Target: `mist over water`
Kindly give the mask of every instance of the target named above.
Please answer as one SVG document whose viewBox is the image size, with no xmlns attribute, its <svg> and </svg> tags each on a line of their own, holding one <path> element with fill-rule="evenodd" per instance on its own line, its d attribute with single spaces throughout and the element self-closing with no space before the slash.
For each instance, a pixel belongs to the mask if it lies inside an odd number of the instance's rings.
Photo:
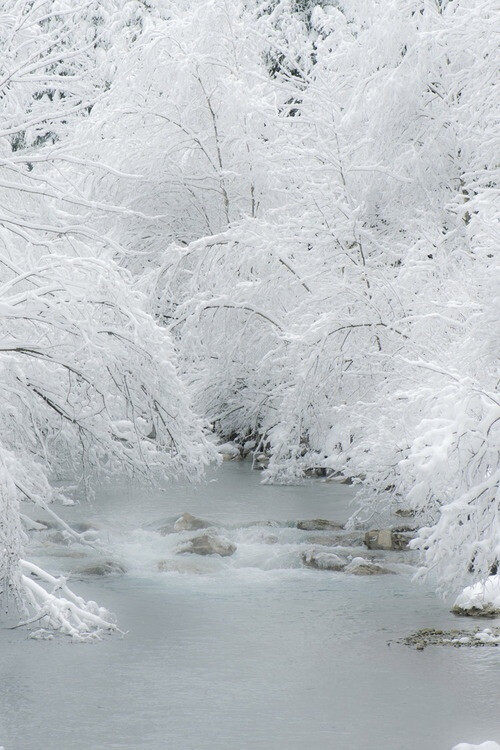
<svg viewBox="0 0 500 750">
<path fill-rule="evenodd" d="M 0 743 L 7 750 L 166 750 L 275 750 L 327 748 L 331 750 L 448 750 L 459 741 L 477 742 L 500 738 L 500 720 L 497 716 L 499 649 L 462 649 L 431 647 L 420 653 L 395 641 L 422 627 L 454 628 L 462 626 L 430 589 L 411 583 L 410 557 L 395 552 L 383 559 L 398 572 L 394 575 L 362 577 L 303 568 L 301 556 L 324 532 L 304 532 L 291 525 L 299 519 L 324 518 L 343 523 L 352 511 L 353 488 L 316 481 L 293 487 L 261 486 L 261 476 L 244 462 L 226 464 L 202 485 L 174 484 L 163 493 L 125 483 L 103 487 L 93 505 L 82 504 L 62 511 L 69 524 L 88 523 L 96 548 L 68 545 L 52 530 L 35 534 L 35 560 L 54 573 L 69 574 L 75 592 L 114 611 L 125 636 L 112 636 L 92 645 L 72 644 L 63 640 L 32 641 L 24 630 L 0 630 Z M 227 557 L 177 554 L 194 532 L 173 532 L 173 521 L 186 511 L 208 520 L 217 536 L 236 546 L 236 553 Z M 103 560 L 123 567 L 126 573 L 95 577 L 84 571 Z M 338 550 L 347 557 L 364 553 L 346 541 Z"/>
</svg>

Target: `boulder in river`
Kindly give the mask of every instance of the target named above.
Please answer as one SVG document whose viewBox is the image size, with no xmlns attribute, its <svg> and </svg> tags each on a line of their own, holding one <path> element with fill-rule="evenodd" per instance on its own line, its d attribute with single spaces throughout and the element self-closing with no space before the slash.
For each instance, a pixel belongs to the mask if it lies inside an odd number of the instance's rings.
<svg viewBox="0 0 500 750">
<path fill-rule="evenodd" d="M 118 562 L 110 560 L 104 560 L 106 561 L 97 562 L 80 569 L 79 573 L 87 575 L 100 576 L 104 576 L 114 574 L 124 574 L 126 571 L 124 567 Z"/>
<path fill-rule="evenodd" d="M 331 552 L 326 552 L 323 550 L 317 550 L 313 549 L 302 553 L 301 558 L 304 566 L 318 570 L 341 571 L 345 569 L 347 564 L 346 560 Z"/>
<path fill-rule="evenodd" d="M 236 546 L 226 539 L 217 535 L 208 533 L 197 536 L 192 539 L 185 545 L 176 550 L 180 553 L 186 552 L 201 555 L 218 555 L 222 557 L 233 555 L 236 550 Z"/>
<path fill-rule="evenodd" d="M 175 532 L 197 530 L 201 529 L 208 528 L 212 525 L 207 521 L 196 517 L 186 512 L 181 515 L 175 522 L 173 527 Z"/>
<path fill-rule="evenodd" d="M 367 548 L 373 550 L 394 550 L 399 551 L 407 549 L 408 544 L 412 537 L 412 531 L 407 527 L 398 529 L 374 529 L 365 533 L 364 542 Z"/>
<path fill-rule="evenodd" d="M 346 572 L 356 575 L 362 576 L 381 575 L 394 573 L 393 572 L 383 567 L 364 558 L 358 557 L 352 560 L 346 568 Z"/>
<path fill-rule="evenodd" d="M 239 447 L 233 443 L 228 442 L 217 446 L 218 453 L 222 455 L 223 461 L 240 460 L 242 459 L 241 453 Z"/>
<path fill-rule="evenodd" d="M 324 519 L 312 519 L 310 520 L 305 520 L 297 521 L 296 526 L 298 529 L 306 531 L 313 531 L 336 530 L 341 530 L 345 527 L 338 522 L 336 522 Z"/>
<path fill-rule="evenodd" d="M 492 618 L 500 617 L 500 609 L 495 607 L 491 604 L 486 604 L 480 608 L 474 607 L 466 608 L 455 605 L 452 607 L 451 612 L 456 615 L 473 617 Z"/>
<path fill-rule="evenodd" d="M 455 600 L 454 605 L 451 611 L 455 614 L 459 615 L 477 617 L 496 617 L 500 616 L 500 574 L 497 573 L 464 589 Z"/>
</svg>

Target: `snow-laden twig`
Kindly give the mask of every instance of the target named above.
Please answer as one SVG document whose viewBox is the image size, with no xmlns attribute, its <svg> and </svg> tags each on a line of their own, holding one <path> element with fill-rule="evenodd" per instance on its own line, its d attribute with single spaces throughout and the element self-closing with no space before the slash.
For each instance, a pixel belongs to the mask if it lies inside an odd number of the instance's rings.
<svg viewBox="0 0 500 750">
<path fill-rule="evenodd" d="M 21 621 L 16 627 L 27 626 L 37 623 L 48 636 L 52 632 L 68 636 L 74 641 L 83 642 L 99 639 L 107 632 L 117 631 L 118 629 L 113 617 L 109 611 L 92 601 L 86 601 L 72 592 L 65 577 L 54 577 L 36 565 L 24 560 L 19 560 L 22 573 L 20 583 L 25 604 L 34 613 Z M 37 631 L 36 637 L 41 637 L 41 632 Z"/>
</svg>

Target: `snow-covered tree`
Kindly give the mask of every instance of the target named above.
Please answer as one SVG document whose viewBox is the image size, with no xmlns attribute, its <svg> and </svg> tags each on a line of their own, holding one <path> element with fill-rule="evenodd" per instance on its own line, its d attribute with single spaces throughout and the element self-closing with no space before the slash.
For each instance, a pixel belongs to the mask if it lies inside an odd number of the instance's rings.
<svg viewBox="0 0 500 750">
<path fill-rule="evenodd" d="M 109 42 L 99 28 L 114 19 L 112 4 L 11 1 L 1 7 L 0 27 L 3 37 L 0 94 L 5 106 L 1 139 L 0 183 L 2 211 L 0 215 L 0 389 L 0 589 L 4 595 L 12 594 L 26 614 L 26 619 L 81 639 L 93 637 L 105 628 L 115 628 L 106 611 L 73 595 L 62 579 L 56 579 L 21 558 L 25 541 L 23 504 L 34 503 L 44 508 L 62 492 L 54 490 L 51 479 L 69 473 L 89 490 L 94 478 L 119 471 L 161 478 L 183 474 L 197 479 L 212 455 L 204 437 L 203 426 L 191 410 L 189 394 L 177 375 L 176 356 L 168 332 L 158 326 L 147 312 L 144 296 L 132 289 L 131 276 L 115 262 L 121 249 L 95 228 L 95 213 L 120 214 L 121 208 L 108 203 L 98 204 L 80 188 L 82 177 L 109 172 L 108 165 L 75 155 L 74 133 L 110 84 L 103 61 Z"/>
<path fill-rule="evenodd" d="M 44 109 L 42 138 L 9 143 L 6 159 L 20 174 L 8 214 L 18 216 L 22 241 L 32 243 L 34 268 L 60 255 L 86 275 L 90 264 L 104 264 L 129 296 L 121 311 L 142 309 L 144 299 L 131 293 L 129 273 L 165 332 L 160 334 L 146 315 L 152 336 L 172 336 L 182 376 L 196 408 L 223 438 L 257 439 L 271 457 L 264 481 L 295 481 L 316 465 L 363 479 L 359 520 L 372 523 L 399 508 L 415 512 L 422 528 L 415 545 L 421 550 L 423 574 L 435 575 L 442 589 L 488 573 L 498 559 L 496 342 L 493 334 L 497 296 L 494 288 L 496 231 L 494 28 L 495 0 L 482 0 L 479 10 L 460 0 L 450 3 L 425 0 L 291 2 L 287 0 L 226 2 L 125 3 L 121 14 L 110 0 L 97 15 L 86 15 L 89 46 L 71 41 L 63 92 L 81 79 L 86 93 L 59 96 L 76 110 L 52 124 Z M 129 450 L 123 416 L 115 416 L 110 440 L 117 451 Z M 22 84 L 20 132 L 27 132 L 28 88 Z M 79 384 L 78 403 L 85 402 L 88 385 Z M 66 21 L 50 23 L 50 35 Z M 152 433 L 145 417 L 143 439 Z"/>
<path fill-rule="evenodd" d="M 231 6 L 215 0 L 201 8 L 185 2 L 154 44 L 148 39 L 134 66 L 138 78 L 116 87 L 118 99 L 136 102 L 135 110 L 114 108 L 130 119 L 129 131 L 153 134 L 151 151 L 140 134 L 137 161 L 124 160 L 121 140 L 116 138 L 117 166 L 129 172 L 146 162 L 149 189 L 135 203 L 145 212 L 164 204 L 168 219 L 124 236 L 127 247 L 152 249 L 150 271 L 141 279 L 155 311 L 177 338 L 185 373 L 195 387 L 197 406 L 225 437 L 257 435 L 272 454 L 266 481 L 295 481 L 309 467 L 319 465 L 364 478 L 365 516 L 411 506 L 428 525 L 419 542 L 425 567 L 445 586 L 470 574 L 483 575 L 498 557 L 496 518 L 494 341 L 491 336 L 494 261 L 493 100 L 491 21 L 495 3 L 486 1 L 478 14 L 462 3 L 377 3 L 368 11 L 365 2 L 327 3 L 312 7 L 280 2 Z M 164 62 L 149 89 L 141 82 L 149 69 L 147 53 Z M 156 132 L 145 125 L 154 116 L 163 121 Z M 476 509 L 459 513 L 454 501 Z M 256 184 L 258 197 L 254 209 L 249 198 Z M 147 91 L 139 105 L 136 93 Z"/>
</svg>

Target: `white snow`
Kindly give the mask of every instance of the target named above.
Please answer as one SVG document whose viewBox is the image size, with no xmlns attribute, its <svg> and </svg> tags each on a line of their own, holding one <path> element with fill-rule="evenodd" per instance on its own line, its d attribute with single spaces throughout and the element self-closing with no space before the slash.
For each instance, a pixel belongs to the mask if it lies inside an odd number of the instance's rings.
<svg viewBox="0 0 500 750">
<path fill-rule="evenodd" d="M 224 455 L 235 457 L 240 455 L 240 451 L 238 447 L 232 443 L 228 442 L 216 446 L 218 453 Z"/>
<path fill-rule="evenodd" d="M 500 746 L 497 742 L 493 741 L 487 741 L 483 743 L 478 745 L 466 743 L 461 743 L 453 747 L 452 750 L 500 750 Z"/>
<path fill-rule="evenodd" d="M 498 574 L 477 583 L 465 588 L 455 601 L 454 606 L 465 610 L 476 609 L 481 610 L 486 607 L 496 609 L 500 612 L 500 575 Z"/>
<path fill-rule="evenodd" d="M 475 634 L 474 638 L 483 643 L 489 643 L 491 644 L 496 643 L 500 643 L 500 636 L 494 634 L 490 628 L 485 628 L 485 629 Z"/>
</svg>

